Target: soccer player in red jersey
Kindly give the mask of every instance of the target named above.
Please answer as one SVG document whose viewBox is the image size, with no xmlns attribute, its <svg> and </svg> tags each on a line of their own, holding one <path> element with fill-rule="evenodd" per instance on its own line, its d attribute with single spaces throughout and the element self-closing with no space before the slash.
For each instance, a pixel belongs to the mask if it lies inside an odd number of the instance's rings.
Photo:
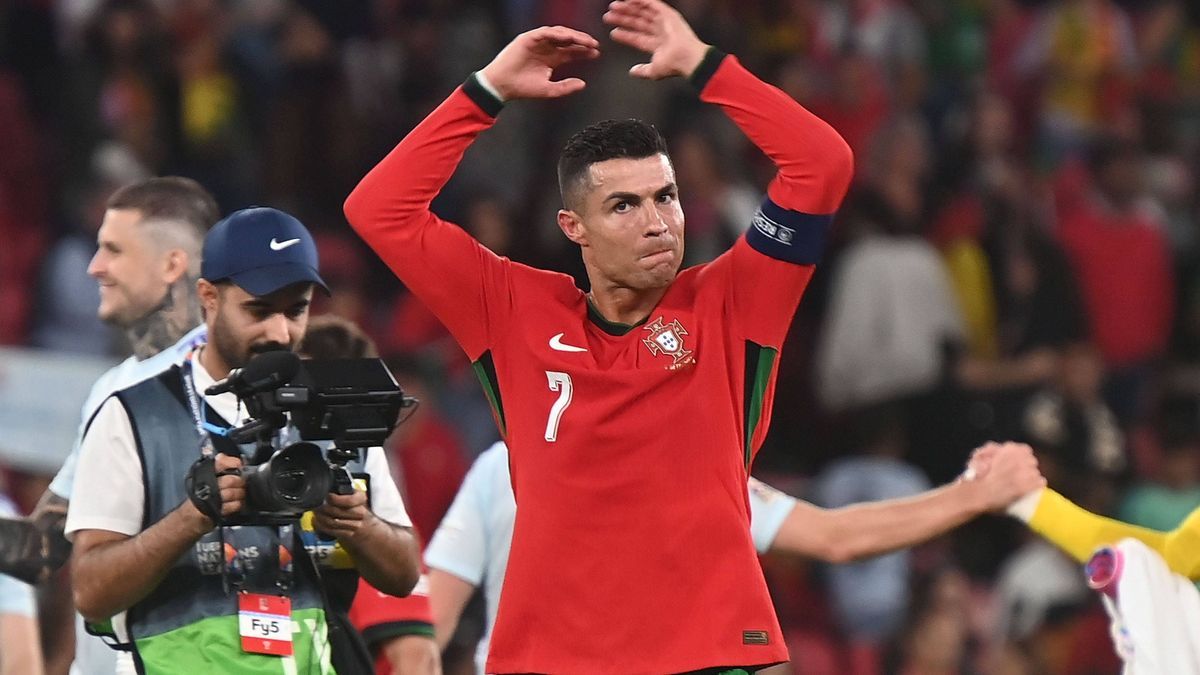
<svg viewBox="0 0 1200 675">
<path fill-rule="evenodd" d="M 769 425 L 778 352 L 821 250 L 826 230 L 852 176 L 851 150 L 833 129 L 728 56 L 701 42 L 677 11 L 657 0 L 617 0 L 604 16 L 614 40 L 649 53 L 650 61 L 631 68 L 631 76 L 649 79 L 686 77 L 704 101 L 718 105 L 780 169 L 745 236 L 714 262 L 680 271 L 684 226 L 673 169 L 662 139 L 650 125 L 634 120 L 600 123 L 575 134 L 559 159 L 561 231 L 580 247 L 591 286 L 586 294 L 569 277 L 501 259 L 428 209 L 477 135 L 491 126 L 507 100 L 565 96 L 585 86 L 579 78 L 553 80 L 553 69 L 573 60 L 598 56 L 600 43 L 583 32 L 547 26 L 521 34 L 437 108 L 361 181 L 346 203 L 346 218 L 400 278 L 443 321 L 476 366 L 508 446 L 517 511 L 511 551 L 487 668 L 490 673 L 673 673 L 756 669 L 788 658 L 749 532 L 747 471 Z"/>
</svg>

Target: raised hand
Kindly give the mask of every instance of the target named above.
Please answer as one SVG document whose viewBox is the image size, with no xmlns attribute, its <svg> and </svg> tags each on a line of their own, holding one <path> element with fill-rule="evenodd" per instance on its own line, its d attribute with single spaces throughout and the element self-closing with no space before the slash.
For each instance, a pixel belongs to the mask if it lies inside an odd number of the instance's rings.
<svg viewBox="0 0 1200 675">
<path fill-rule="evenodd" d="M 696 35 L 688 23 L 678 11 L 660 0 L 617 0 L 610 3 L 608 11 L 603 15 L 604 22 L 613 27 L 610 34 L 614 41 L 651 54 L 650 62 L 635 65 L 630 70 L 630 74 L 635 77 L 657 80 L 675 76 L 690 76 L 701 63 L 708 48 Z"/>
<path fill-rule="evenodd" d="M 527 98 L 555 98 L 568 95 L 583 89 L 586 83 L 579 78 L 552 79 L 554 69 L 571 61 L 594 58 L 599 55 L 599 42 L 586 33 L 561 26 L 538 28 L 518 35 L 480 72 L 488 83 L 493 86 L 503 100 Z"/>
<path fill-rule="evenodd" d="M 1020 443 L 988 443 L 975 451 L 968 465 L 968 473 L 983 491 L 986 510 L 999 510 L 1005 508 L 1022 497 L 1047 484 L 1039 470 L 1037 460 L 1030 446 Z"/>
</svg>

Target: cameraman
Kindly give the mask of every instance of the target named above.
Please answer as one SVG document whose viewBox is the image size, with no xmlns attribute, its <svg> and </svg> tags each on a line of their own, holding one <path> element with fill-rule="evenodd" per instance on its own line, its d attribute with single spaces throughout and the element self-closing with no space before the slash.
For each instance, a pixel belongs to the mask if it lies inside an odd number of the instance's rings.
<svg viewBox="0 0 1200 675">
<path fill-rule="evenodd" d="M 198 493 L 188 496 L 184 481 L 201 455 L 213 456 L 221 520 L 244 512 L 246 493 L 240 470 L 244 450 L 222 434 L 245 421 L 243 406 L 232 393 L 206 395 L 202 392 L 262 351 L 293 350 L 305 332 L 313 289 L 325 286 L 317 271 L 317 252 L 309 232 L 294 218 L 273 208 L 239 210 L 215 226 L 205 239 L 198 292 L 210 343 L 158 375 L 115 394 L 100 409 L 82 439 L 77 485 L 65 532 L 74 540 L 73 567 L 76 605 L 92 623 L 111 622 L 111 631 L 131 648 L 144 673 L 211 672 L 239 673 L 332 672 L 321 574 L 300 544 L 295 526 L 253 525 L 217 527 L 203 509 L 211 509 L 217 495 L 205 502 Z M 358 572 L 379 590 L 396 595 L 408 595 L 418 578 L 417 546 L 404 507 L 382 452 L 369 452 L 364 460 L 346 465 L 351 472 L 367 475 L 368 494 L 330 495 L 314 515 L 315 529 L 333 536 L 352 557 Z"/>
</svg>

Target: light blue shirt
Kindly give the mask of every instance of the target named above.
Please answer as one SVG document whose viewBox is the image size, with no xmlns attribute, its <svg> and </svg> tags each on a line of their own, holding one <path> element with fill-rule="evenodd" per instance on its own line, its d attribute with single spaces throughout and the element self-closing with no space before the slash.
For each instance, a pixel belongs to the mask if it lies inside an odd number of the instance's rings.
<svg viewBox="0 0 1200 675">
<path fill-rule="evenodd" d="M 424 559 L 427 566 L 446 572 L 483 589 L 486 603 L 486 628 L 476 652 L 477 672 L 483 672 L 510 550 L 516 506 L 511 486 L 507 448 L 503 442 L 496 442 L 479 456 L 467 474 L 454 500 L 425 550 Z M 752 516 L 751 531 L 757 551 L 764 553 L 770 548 L 780 528 L 796 503 L 795 499 L 754 479 L 750 479 L 749 490 Z"/>
<path fill-rule="evenodd" d="M 910 550 L 900 550 L 863 560 L 829 567 L 827 577 L 834 607 L 843 628 L 852 636 L 859 639 L 880 640 L 892 636 L 901 627 L 909 602 Z M 857 503 L 909 497 L 930 489 L 928 481 L 918 469 L 895 459 L 879 457 L 852 457 L 833 462 L 814 481 L 814 502 L 823 507 L 838 508 Z"/>
<path fill-rule="evenodd" d="M 7 575 L 0 575 L 0 614 L 8 614 L 29 617 L 36 617 L 36 605 L 33 587 Z M 6 497 L 0 494 L 0 517 L 12 518 L 18 515 L 15 505 Z"/>
<path fill-rule="evenodd" d="M 144 360 L 138 360 L 132 356 L 104 373 L 94 384 L 82 408 L 82 419 L 70 454 L 49 486 L 49 490 L 68 501 L 72 493 L 82 437 L 87 426 L 102 404 L 115 393 L 151 377 L 184 360 L 190 350 L 206 341 L 206 326 L 202 324 L 188 333 L 172 346 Z"/>
</svg>

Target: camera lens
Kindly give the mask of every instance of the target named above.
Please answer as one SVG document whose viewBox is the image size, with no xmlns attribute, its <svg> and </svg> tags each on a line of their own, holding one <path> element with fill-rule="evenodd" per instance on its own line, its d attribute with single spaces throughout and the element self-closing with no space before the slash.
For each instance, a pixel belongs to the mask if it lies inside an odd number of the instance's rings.
<svg viewBox="0 0 1200 675">
<path fill-rule="evenodd" d="M 252 511 L 274 513 L 285 512 L 297 515 L 320 505 L 332 487 L 331 473 L 319 447 L 312 443 L 300 442 L 289 446 L 279 451 L 267 461 L 244 472 L 248 505 Z"/>
<path fill-rule="evenodd" d="M 283 500 L 296 503 L 302 500 L 307 491 L 308 483 L 302 470 L 294 469 L 276 471 L 274 478 L 274 490 Z"/>
</svg>

